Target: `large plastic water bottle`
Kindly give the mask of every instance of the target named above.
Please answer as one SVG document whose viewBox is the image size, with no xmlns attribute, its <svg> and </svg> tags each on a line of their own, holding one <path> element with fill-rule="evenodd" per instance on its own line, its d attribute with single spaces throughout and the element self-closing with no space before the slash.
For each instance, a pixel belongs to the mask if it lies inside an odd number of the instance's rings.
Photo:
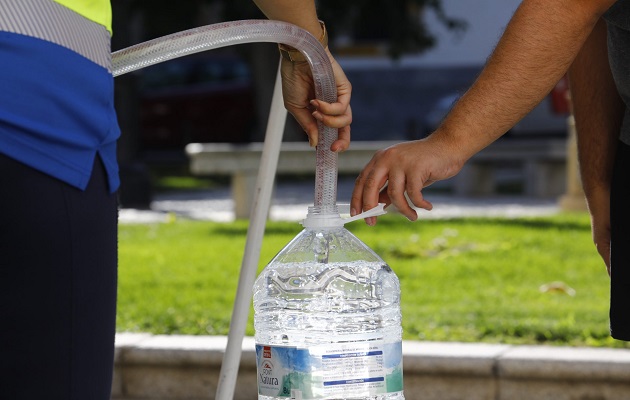
<svg viewBox="0 0 630 400">
<path fill-rule="evenodd" d="M 259 276 L 254 286 L 255 332 L 259 399 L 269 400 L 286 399 L 348 399 L 403 400 L 402 341 L 399 280 L 390 267 L 366 245 L 344 227 L 341 218 L 320 217 L 318 210 L 311 208 L 304 223 L 305 229 L 280 251 Z"/>
</svg>

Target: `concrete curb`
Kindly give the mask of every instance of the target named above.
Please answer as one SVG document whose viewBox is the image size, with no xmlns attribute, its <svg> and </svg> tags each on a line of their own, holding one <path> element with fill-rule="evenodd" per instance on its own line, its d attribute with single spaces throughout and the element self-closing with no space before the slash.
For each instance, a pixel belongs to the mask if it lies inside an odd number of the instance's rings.
<svg viewBox="0 0 630 400">
<path fill-rule="evenodd" d="M 478 400 L 546 400 L 630 400 L 630 350 L 602 348 L 577 348 L 542 346 L 520 346 L 471 343 L 416 342 L 404 341 L 403 348 L 405 383 L 405 396 L 407 400 L 453 400 L 457 399 Z M 175 336 L 121 333 L 117 335 L 113 392 L 112 400 L 190 400 L 213 399 L 227 338 L 223 336 Z M 248 336 L 243 343 L 243 354 L 234 399 L 255 399 L 257 393 L 254 339 Z"/>
</svg>

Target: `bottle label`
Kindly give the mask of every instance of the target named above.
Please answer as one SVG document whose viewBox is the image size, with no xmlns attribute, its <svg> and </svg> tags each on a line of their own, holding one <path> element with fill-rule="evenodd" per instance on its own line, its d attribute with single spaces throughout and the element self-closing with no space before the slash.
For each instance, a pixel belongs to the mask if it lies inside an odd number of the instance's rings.
<svg viewBox="0 0 630 400">
<path fill-rule="evenodd" d="M 271 397 L 278 397 L 299 400 L 311 400 L 332 398 L 363 397 L 403 391 L 402 358 L 402 345 L 400 341 L 393 343 L 384 343 L 382 339 L 373 340 L 336 343 L 305 348 L 263 345 L 257 343 L 256 348 L 259 394 Z"/>
</svg>

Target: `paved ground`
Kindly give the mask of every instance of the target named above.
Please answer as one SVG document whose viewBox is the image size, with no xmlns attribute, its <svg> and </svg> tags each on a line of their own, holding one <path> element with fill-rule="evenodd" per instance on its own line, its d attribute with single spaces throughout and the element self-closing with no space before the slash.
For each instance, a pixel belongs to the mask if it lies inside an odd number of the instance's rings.
<svg viewBox="0 0 630 400">
<path fill-rule="evenodd" d="M 156 195 L 151 205 L 151 210 L 121 209 L 120 216 L 120 223 L 142 223 L 167 221 L 170 213 L 186 218 L 227 222 L 234 220 L 233 205 L 230 195 L 230 191 L 228 187 L 214 190 Z M 559 210 L 555 199 L 537 199 L 514 196 L 507 196 L 488 198 L 461 198 L 437 193 L 431 194 L 430 192 L 425 195 L 435 206 L 431 212 L 420 210 L 420 218 L 443 218 L 463 216 L 503 216 L 508 217 L 546 215 L 553 214 Z M 270 219 L 277 220 L 299 221 L 305 217 L 308 206 L 313 205 L 313 182 L 305 181 L 296 183 L 280 182 L 276 188 L 270 211 Z M 338 186 L 338 204 L 349 203 L 354 179 L 340 179 Z"/>
</svg>

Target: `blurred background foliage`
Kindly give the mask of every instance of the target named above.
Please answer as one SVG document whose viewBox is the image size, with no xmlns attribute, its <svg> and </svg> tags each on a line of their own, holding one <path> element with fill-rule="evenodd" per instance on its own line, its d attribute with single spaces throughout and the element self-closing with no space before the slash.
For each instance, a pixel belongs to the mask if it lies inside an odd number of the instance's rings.
<svg viewBox="0 0 630 400">
<path fill-rule="evenodd" d="M 380 43 L 391 57 L 398 57 L 403 54 L 421 52 L 433 46 L 436 42 L 436 37 L 429 32 L 422 22 L 422 14 L 428 9 L 432 9 L 445 26 L 454 30 L 463 30 L 467 26 L 464 21 L 449 17 L 444 11 L 441 0 L 317 0 L 318 16 L 326 22 L 332 44 L 349 42 L 360 45 L 364 43 Z M 114 13 L 125 8 L 129 12 L 143 14 L 146 33 L 152 37 L 161 36 L 190 28 L 194 26 L 223 21 L 264 18 L 262 14 L 251 0 L 187 0 L 178 2 L 175 8 L 171 0 L 113 0 Z"/>
</svg>

